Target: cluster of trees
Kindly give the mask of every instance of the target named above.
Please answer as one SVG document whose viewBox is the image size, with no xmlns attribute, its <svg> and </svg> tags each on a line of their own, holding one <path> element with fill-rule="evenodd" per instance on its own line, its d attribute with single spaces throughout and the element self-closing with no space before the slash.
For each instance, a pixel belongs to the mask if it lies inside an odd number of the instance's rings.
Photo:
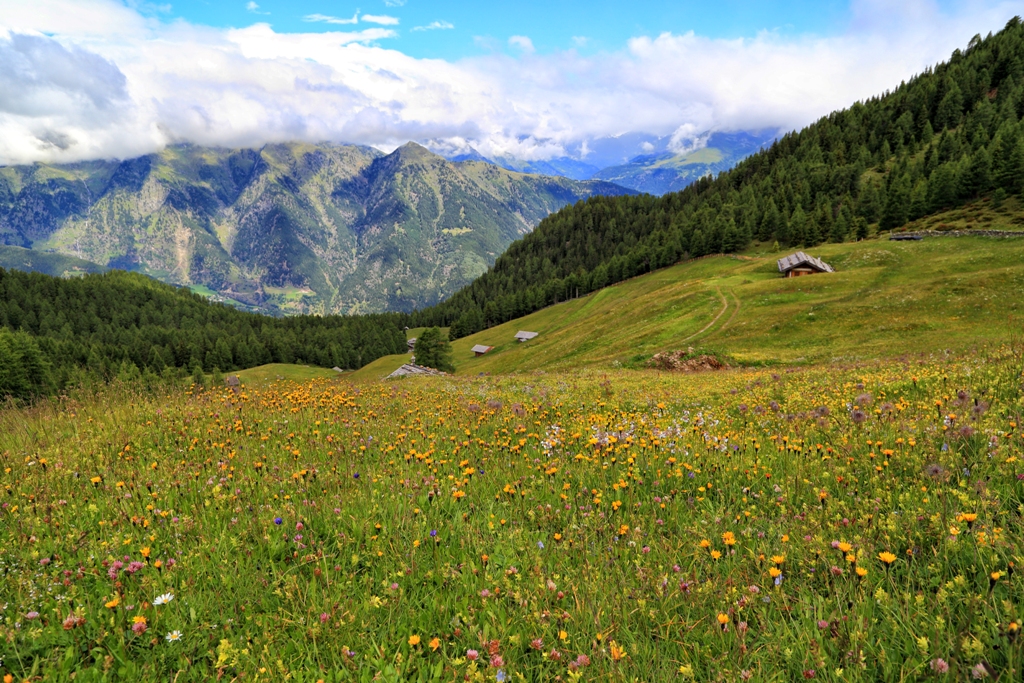
<svg viewBox="0 0 1024 683">
<path fill-rule="evenodd" d="M 130 379 L 146 375 L 197 373 L 234 370 L 274 362 L 295 363 L 356 369 L 381 356 L 406 351 L 405 335 L 394 314 L 348 317 L 338 316 L 277 318 L 249 313 L 209 301 L 196 294 L 151 280 L 145 276 L 117 271 L 65 280 L 42 274 L 0 269 L 0 396 L 24 398 L 57 390 L 88 377 L 106 380 L 116 377 Z"/>
<path fill-rule="evenodd" d="M 662 196 L 592 197 L 545 218 L 535 231 L 511 245 L 488 272 L 441 304 L 409 315 L 409 326 L 451 325 L 453 339 L 687 258 L 740 250 L 754 240 L 798 247 L 867 237 L 872 225 L 883 230 L 897 228 L 914 219 L 989 195 L 995 204 L 1022 191 L 1024 177 L 1024 25 L 1015 17 L 999 34 L 973 38 L 965 51 L 956 50 L 951 59 L 901 85 L 894 91 L 831 114 L 799 132 L 786 135 L 771 146 L 714 179 L 704 178 L 682 191 Z"/>
</svg>

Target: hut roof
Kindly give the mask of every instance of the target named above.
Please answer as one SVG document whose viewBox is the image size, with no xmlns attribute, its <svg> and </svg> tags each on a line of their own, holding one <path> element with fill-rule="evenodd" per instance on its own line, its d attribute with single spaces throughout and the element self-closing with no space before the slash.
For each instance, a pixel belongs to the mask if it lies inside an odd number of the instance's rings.
<svg viewBox="0 0 1024 683">
<path fill-rule="evenodd" d="M 786 273 L 795 268 L 803 266 L 808 266 L 820 272 L 834 272 L 834 269 L 828 264 L 801 251 L 795 253 L 778 260 L 778 268 L 781 273 Z"/>
<path fill-rule="evenodd" d="M 489 351 L 494 348 L 492 346 L 480 345 L 479 344 L 472 347 L 471 351 L 475 353 L 485 353 Z"/>
<path fill-rule="evenodd" d="M 523 340 L 528 340 L 537 337 L 540 333 L 529 331 L 518 331 L 515 336 L 516 339 Z"/>
<path fill-rule="evenodd" d="M 427 367 L 410 363 L 404 364 L 387 376 L 391 378 L 412 375 L 444 375 L 448 374 L 442 371 Z"/>
</svg>

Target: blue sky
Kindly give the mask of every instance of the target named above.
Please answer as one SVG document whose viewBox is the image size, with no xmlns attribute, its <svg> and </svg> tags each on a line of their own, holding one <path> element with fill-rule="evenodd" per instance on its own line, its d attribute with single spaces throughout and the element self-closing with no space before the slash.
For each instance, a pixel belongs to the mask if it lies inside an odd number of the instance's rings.
<svg viewBox="0 0 1024 683">
<path fill-rule="evenodd" d="M 604 0 L 531 0 L 476 2 L 439 0 L 0 0 L 0 164 L 138 156 L 182 141 L 230 148 L 292 141 L 358 143 L 388 151 L 412 139 L 439 151 L 540 160 L 568 156 L 585 161 L 612 139 L 678 151 L 701 145 L 711 132 L 793 130 L 855 102 L 888 90 L 967 45 L 974 34 L 1000 30 L 1011 16 L 1024 13 L 1024 0 L 844 0 L 627 2 Z"/>
<path fill-rule="evenodd" d="M 514 35 L 527 36 L 539 53 L 575 49 L 583 53 L 621 48 L 629 38 L 666 32 L 683 33 L 690 31 L 712 38 L 751 37 L 764 30 L 791 35 L 802 34 L 831 35 L 844 31 L 852 17 L 846 0 L 790 0 L 786 2 L 757 2 L 749 0 L 626 2 L 619 0 L 529 0 L 474 2 L 451 0 L 428 0 L 343 2 L 319 0 L 261 0 L 250 10 L 246 0 L 172 0 L 168 14 L 198 24 L 222 27 L 239 27 L 265 21 L 281 32 L 326 31 L 375 25 L 364 21 L 356 25 L 305 21 L 305 17 L 320 15 L 349 20 L 358 15 L 385 16 L 397 19 L 396 38 L 380 42 L 413 56 L 455 59 L 495 49 L 509 50 L 508 38 Z M 450 29 L 414 30 L 431 25 L 452 25 Z"/>
</svg>

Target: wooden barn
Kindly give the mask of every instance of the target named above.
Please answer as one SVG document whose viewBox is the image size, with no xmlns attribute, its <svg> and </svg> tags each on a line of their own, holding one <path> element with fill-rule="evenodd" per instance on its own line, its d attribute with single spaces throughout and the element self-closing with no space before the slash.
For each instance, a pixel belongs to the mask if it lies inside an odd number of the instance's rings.
<svg viewBox="0 0 1024 683">
<path fill-rule="evenodd" d="M 515 336 L 516 339 L 521 342 L 525 342 L 534 338 L 540 334 L 535 332 L 529 331 L 518 331 Z"/>
<path fill-rule="evenodd" d="M 493 346 L 479 345 L 479 344 L 472 347 L 471 351 L 478 357 L 483 355 L 493 349 Z"/>
<path fill-rule="evenodd" d="M 801 251 L 795 253 L 778 260 L 778 268 L 783 277 L 796 277 L 820 273 L 831 273 L 835 271 L 830 265 L 817 258 L 808 255 Z"/>
<path fill-rule="evenodd" d="M 409 351 L 413 351 L 415 347 L 416 339 L 417 338 L 411 338 L 407 340 L 407 346 Z"/>
</svg>

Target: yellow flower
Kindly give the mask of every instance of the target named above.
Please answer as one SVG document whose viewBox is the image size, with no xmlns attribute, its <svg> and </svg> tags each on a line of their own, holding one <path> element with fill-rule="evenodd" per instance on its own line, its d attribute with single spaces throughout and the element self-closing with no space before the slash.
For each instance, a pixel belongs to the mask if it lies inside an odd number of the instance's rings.
<svg viewBox="0 0 1024 683">
<path fill-rule="evenodd" d="M 151 549 L 148 547 L 144 547 L 140 549 L 140 553 L 143 557 L 147 559 L 149 558 L 151 553 Z"/>
<path fill-rule="evenodd" d="M 784 543 L 789 542 L 790 538 L 788 534 L 784 535 L 783 534 L 781 541 Z"/>
<path fill-rule="evenodd" d="M 702 539 L 699 543 L 699 547 L 706 549 L 710 547 L 710 541 L 706 539 Z"/>
<path fill-rule="evenodd" d="M 778 577 L 782 574 L 781 570 L 776 567 L 771 567 L 769 570 L 769 574 L 773 579 Z"/>
<path fill-rule="evenodd" d="M 611 654 L 613 661 L 617 662 L 623 659 L 627 654 L 625 649 L 621 647 L 614 640 L 610 642 L 610 648 Z"/>
<path fill-rule="evenodd" d="M 855 571 L 858 576 L 858 577 L 863 578 L 868 574 L 868 570 L 866 568 L 857 566 Z"/>
<path fill-rule="evenodd" d="M 420 642 L 420 636 L 414 634 L 409 637 L 408 642 L 409 646 L 417 646 Z"/>
<path fill-rule="evenodd" d="M 878 559 L 887 565 L 891 565 L 897 558 L 895 554 L 885 551 L 878 554 Z"/>
<path fill-rule="evenodd" d="M 133 617 L 133 623 L 138 623 L 145 624 L 147 621 L 145 616 L 139 615 L 137 615 Z"/>
<path fill-rule="evenodd" d="M 436 651 L 440 647 L 441 641 L 436 636 L 430 640 L 428 644 L 432 651 Z"/>
<path fill-rule="evenodd" d="M 115 595 L 109 602 L 105 603 L 105 607 L 109 609 L 113 609 L 119 605 L 120 599 L 118 595 Z"/>
<path fill-rule="evenodd" d="M 718 560 L 721 556 L 721 552 L 717 550 L 713 550 L 712 552 L 711 550 L 711 556 L 714 560 Z"/>
<path fill-rule="evenodd" d="M 419 539 L 415 539 L 413 542 L 413 546 L 415 547 L 419 547 L 420 543 L 420 541 Z"/>
<path fill-rule="evenodd" d="M 729 622 L 729 618 L 727 614 L 723 613 L 719 613 L 717 616 L 717 620 L 719 624 L 723 627 Z"/>
<path fill-rule="evenodd" d="M 852 544 L 845 542 L 839 542 L 838 549 L 843 553 L 849 553 L 852 548 Z"/>
<path fill-rule="evenodd" d="M 563 641 L 567 639 L 568 635 L 566 631 L 564 630 L 560 630 L 558 634 L 559 639 Z"/>
<path fill-rule="evenodd" d="M 785 560 L 785 555 L 774 555 L 770 558 L 772 562 L 777 565 L 782 565 Z"/>
<path fill-rule="evenodd" d="M 729 546 L 736 545 L 736 540 L 734 535 L 732 531 L 728 531 L 722 534 L 723 543 Z"/>
</svg>

